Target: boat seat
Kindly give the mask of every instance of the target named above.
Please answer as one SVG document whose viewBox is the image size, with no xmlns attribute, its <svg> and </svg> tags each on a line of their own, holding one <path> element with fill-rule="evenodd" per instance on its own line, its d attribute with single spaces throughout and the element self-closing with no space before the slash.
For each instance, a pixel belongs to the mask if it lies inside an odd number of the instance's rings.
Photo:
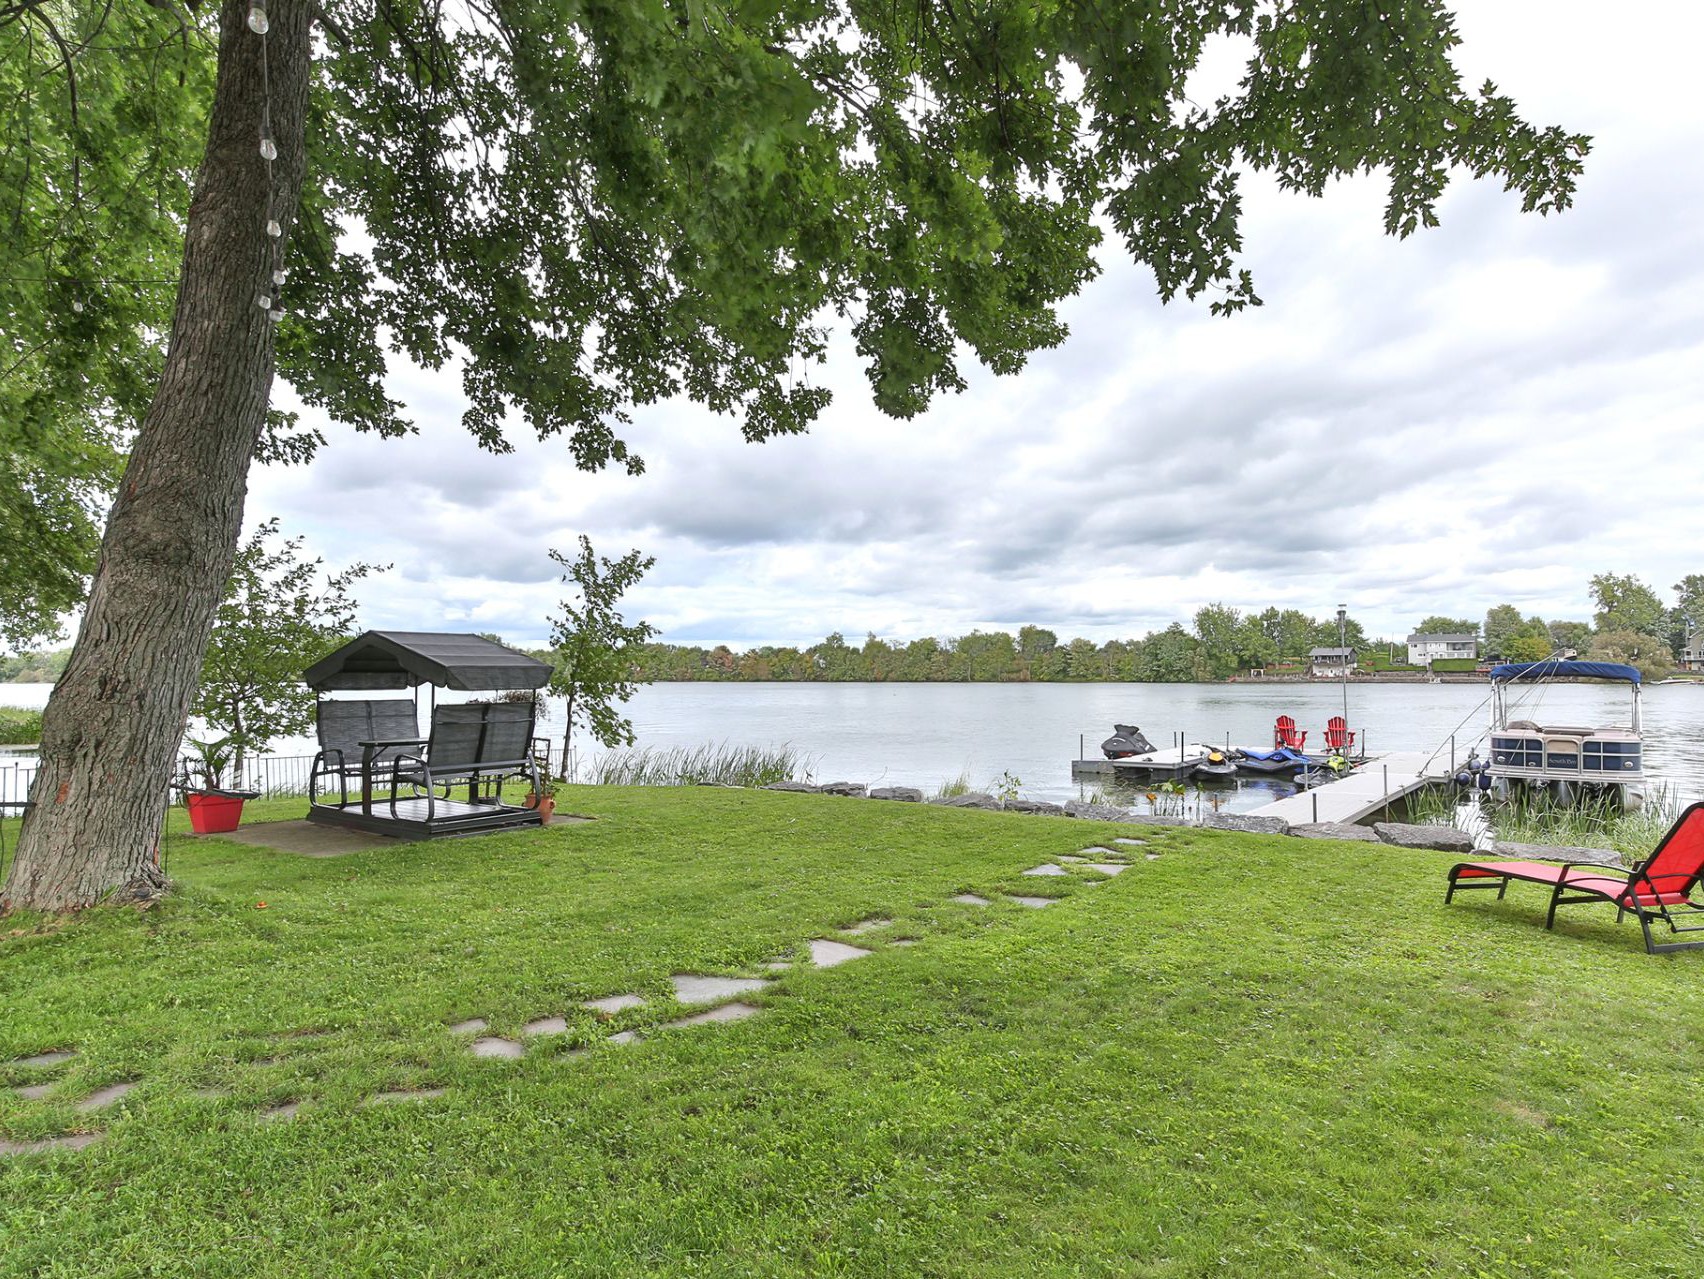
<svg viewBox="0 0 1704 1279">
<path fill-rule="evenodd" d="M 1507 723 L 1502 731 L 1509 732 L 1537 732 L 1542 731 L 1537 724 L 1529 720 L 1514 720 Z"/>
</svg>

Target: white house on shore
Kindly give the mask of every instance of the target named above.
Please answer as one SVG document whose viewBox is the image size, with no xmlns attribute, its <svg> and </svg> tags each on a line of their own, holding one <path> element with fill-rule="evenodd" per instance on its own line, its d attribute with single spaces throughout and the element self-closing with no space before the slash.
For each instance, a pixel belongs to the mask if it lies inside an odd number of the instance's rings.
<svg viewBox="0 0 1704 1279">
<path fill-rule="evenodd" d="M 1413 633 L 1407 639 L 1409 665 L 1421 666 L 1440 659 L 1459 659 L 1476 660 L 1479 655 L 1478 648 L 1479 642 L 1477 634 Z"/>
<path fill-rule="evenodd" d="M 1312 676 L 1316 678 L 1346 678 L 1355 665 L 1355 650 L 1348 648 L 1317 647 L 1310 650 L 1309 657 Z"/>
<path fill-rule="evenodd" d="M 1682 652 L 1680 665 L 1683 670 L 1695 672 L 1704 670 L 1704 631 L 1695 631 L 1688 637 Z"/>
</svg>

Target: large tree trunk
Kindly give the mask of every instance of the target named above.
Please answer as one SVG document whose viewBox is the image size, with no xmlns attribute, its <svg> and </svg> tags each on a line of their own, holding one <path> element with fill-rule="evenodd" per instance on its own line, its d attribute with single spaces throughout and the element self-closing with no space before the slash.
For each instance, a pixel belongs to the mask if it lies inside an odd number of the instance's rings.
<svg viewBox="0 0 1704 1279">
<path fill-rule="evenodd" d="M 222 0 L 217 84 L 206 151 L 191 203 L 179 294 L 161 383 L 141 427 L 114 502 L 74 653 L 45 710 L 38 772 L 10 876 L 0 894 L 0 907 L 75 910 L 110 896 L 150 896 L 164 887 L 156 856 L 169 782 L 217 606 L 234 560 L 251 459 L 263 422 L 274 373 L 272 323 L 256 298 L 272 290 L 273 246 L 265 225 L 275 217 L 287 235 L 303 181 L 303 131 L 310 72 L 310 6 L 303 0 L 269 0 L 270 31 L 264 40 L 271 129 L 279 153 L 270 187 L 260 148 L 264 107 L 262 39 L 246 25 L 249 0 Z"/>
</svg>

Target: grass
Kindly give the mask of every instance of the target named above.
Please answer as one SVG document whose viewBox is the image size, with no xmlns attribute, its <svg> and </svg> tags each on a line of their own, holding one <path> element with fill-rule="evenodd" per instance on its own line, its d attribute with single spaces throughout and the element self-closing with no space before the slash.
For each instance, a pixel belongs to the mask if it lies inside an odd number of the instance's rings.
<svg viewBox="0 0 1704 1279">
<path fill-rule="evenodd" d="M 1447 855 L 1186 829 L 1129 828 L 1162 854 L 1109 881 L 1023 878 L 1022 869 L 1123 832 L 1116 825 L 755 791 L 564 788 L 561 807 L 598 817 L 590 824 L 310 861 L 214 839 L 167 841 L 181 893 L 155 910 L 99 912 L 69 923 L 14 917 L 0 925 L 0 1060 L 67 1045 L 81 1054 L 56 1074 L 0 1065 L 6 1082 L 61 1078 L 58 1095 L 31 1104 L 0 1091 L 0 1133 L 17 1140 L 90 1124 L 70 1101 L 119 1078 L 141 1084 L 106 1116 L 106 1140 L 80 1153 L 0 1160 L 0 1274 L 56 1276 L 715 1276 L 1691 1276 L 1703 1238 L 1700 1136 L 1680 1111 L 1695 1081 L 1704 953 L 1653 960 L 1610 912 L 1580 908 L 1545 933 L 1540 893 L 1440 905 Z M 661 1032 L 625 1049 L 602 1044 L 609 1031 L 667 1020 L 670 971 L 746 973 L 813 937 L 877 914 L 895 923 L 856 940 L 879 953 L 839 969 L 789 971 L 757 998 L 764 1015 L 732 1025 Z M 484 1015 L 498 1034 L 550 1013 L 569 1016 L 570 1033 L 514 1062 L 474 1061 L 444 1023 Z M 633 989 L 653 1002 L 602 1024 L 576 1008 L 580 1000 Z M 1059 895 L 1050 910 L 956 905 L 954 892 Z M 443 1099 L 366 1109 L 363 1098 L 393 1086 L 445 1086 Z M 294 1120 L 260 1123 L 261 1106 L 303 1100 Z M 255 817 L 300 815 L 285 801 L 256 805 Z"/>
<path fill-rule="evenodd" d="M 0 706 L 0 744 L 8 745 L 35 744 L 39 742 L 42 724 L 42 711 Z"/>
<path fill-rule="evenodd" d="M 809 781 L 813 770 L 812 760 L 790 744 L 776 747 L 734 746 L 723 743 L 695 747 L 651 748 L 614 752 L 598 758 L 591 767 L 591 783 L 602 786 L 628 786 L 717 785 L 755 787 L 788 780 Z"/>
</svg>

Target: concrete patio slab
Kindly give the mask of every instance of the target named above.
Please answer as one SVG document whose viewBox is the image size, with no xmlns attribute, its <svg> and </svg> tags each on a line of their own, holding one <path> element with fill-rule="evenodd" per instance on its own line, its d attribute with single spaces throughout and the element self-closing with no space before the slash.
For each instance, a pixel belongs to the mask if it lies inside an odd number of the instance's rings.
<svg viewBox="0 0 1704 1279">
<path fill-rule="evenodd" d="M 872 917 L 859 922 L 852 926 L 838 930 L 847 935 L 861 935 L 882 928 L 890 926 L 894 921 L 889 918 Z"/>
<path fill-rule="evenodd" d="M 874 952 L 870 950 L 827 939 L 813 939 L 808 943 L 812 965 L 818 968 L 828 968 L 868 956 Z"/>
<path fill-rule="evenodd" d="M 394 1090 L 378 1093 L 365 1099 L 361 1104 L 365 1106 L 377 1106 L 436 1099 L 445 1095 L 446 1089 L 442 1087 Z"/>
<path fill-rule="evenodd" d="M 728 1004 L 666 1023 L 663 1028 L 680 1028 L 704 1024 L 739 1021 L 756 1015 L 762 1010 L 755 1006 L 737 1002 Z"/>
<path fill-rule="evenodd" d="M 677 1002 L 684 1004 L 698 1004 L 715 1002 L 765 988 L 766 982 L 760 979 L 719 977 L 693 974 L 676 974 L 671 976 Z"/>
<path fill-rule="evenodd" d="M 32 1141 L 13 1141 L 0 1138 L 0 1156 L 15 1156 L 50 1152 L 60 1150 L 81 1150 L 101 1140 L 106 1135 L 102 1132 L 72 1134 Z"/>
<path fill-rule="evenodd" d="M 628 1009 L 645 1006 L 646 1001 L 643 996 L 635 993 L 628 993 L 609 996 L 585 1002 L 580 1006 L 589 1010 L 609 1015 L 617 1014 Z"/>
<path fill-rule="evenodd" d="M 58 1065 L 70 1060 L 77 1055 L 73 1050 L 55 1050 L 17 1059 L 5 1064 L 17 1067 L 48 1067 Z"/>
<path fill-rule="evenodd" d="M 117 1101 L 136 1088 L 136 1081 L 123 1081 L 108 1086 L 93 1093 L 77 1104 L 76 1109 L 77 1113 L 88 1113 L 100 1109 Z"/>
</svg>

